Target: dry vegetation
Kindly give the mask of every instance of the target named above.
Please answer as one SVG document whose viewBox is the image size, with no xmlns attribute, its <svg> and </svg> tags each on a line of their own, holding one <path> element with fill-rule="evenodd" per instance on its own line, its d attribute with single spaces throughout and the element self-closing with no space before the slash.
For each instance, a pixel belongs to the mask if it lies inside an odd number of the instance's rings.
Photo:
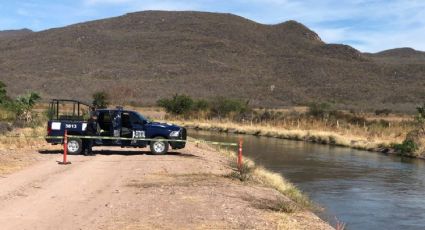
<svg viewBox="0 0 425 230">
<path fill-rule="evenodd" d="M 141 108 L 134 107 L 134 109 L 151 118 L 157 120 L 167 120 L 190 128 L 204 130 L 254 135 L 286 139 L 307 141 L 324 144 L 338 145 L 360 149 L 376 151 L 394 151 L 392 148 L 394 144 L 401 143 L 405 140 L 408 133 L 417 128 L 417 126 L 412 115 L 399 114 L 377 115 L 370 113 L 357 114 L 357 116 L 364 118 L 364 122 L 351 124 L 343 120 L 329 120 L 313 119 L 309 117 L 300 115 L 308 112 L 308 107 L 297 107 L 278 110 L 274 110 L 274 112 L 281 112 L 284 118 L 276 120 L 271 120 L 256 122 L 246 121 L 236 122 L 232 119 L 204 119 L 202 114 L 184 118 L 167 114 L 160 108 L 150 107 Z M 291 114 L 296 116 L 291 118 Z"/>
<path fill-rule="evenodd" d="M 44 145 L 45 141 L 43 138 L 46 134 L 45 128 L 40 126 L 35 128 L 19 128 L 12 131 L 4 135 L 0 135 L 0 149 L 10 149 L 14 150 L 15 149 L 37 149 L 40 145 Z"/>
<path fill-rule="evenodd" d="M 28 152 L 35 151 L 43 149 L 45 150 L 52 149 L 60 149 L 60 147 L 55 147 L 48 144 L 46 142 L 42 137 L 45 136 L 46 131 L 44 127 L 38 127 L 34 128 L 17 128 L 12 131 L 5 134 L 0 134 L 0 176 L 4 174 L 8 174 L 17 171 L 30 165 L 40 160 L 43 156 L 36 154 L 28 154 Z"/>
<path fill-rule="evenodd" d="M 233 168 L 233 172 L 230 176 L 238 179 L 245 182 L 251 183 L 260 184 L 267 187 L 271 187 L 291 199 L 291 201 L 295 202 L 296 206 L 290 202 L 287 203 L 288 207 L 281 209 L 291 212 L 296 210 L 299 208 L 303 209 L 306 208 L 313 208 L 312 202 L 294 185 L 290 182 L 283 178 L 280 174 L 274 173 L 260 166 L 257 166 L 254 161 L 249 158 L 244 157 L 242 166 L 240 169 L 236 163 L 237 161 L 237 157 L 235 152 L 230 150 L 217 148 L 218 147 L 214 146 L 216 151 L 220 153 L 229 159 L 229 166 Z M 206 145 L 200 145 L 201 148 L 206 148 Z M 212 149 L 211 145 L 209 148 Z"/>
<path fill-rule="evenodd" d="M 378 150 L 381 148 L 389 148 L 392 143 L 399 143 L 404 140 L 406 132 L 411 127 L 395 125 L 390 128 L 385 128 L 369 129 L 360 127 L 340 128 L 333 128 L 329 127 L 324 124 L 318 124 L 318 122 L 311 126 L 307 126 L 307 122 L 300 121 L 300 127 L 295 122 L 290 125 L 286 124 L 258 124 L 254 125 L 237 123 L 228 121 L 216 121 L 218 120 L 208 121 L 203 120 L 195 121 L 181 121 L 176 120 L 175 122 L 184 126 L 196 129 L 245 134 L 279 138 L 285 139 L 309 141 L 324 144 L 330 144 L 368 150 Z"/>
</svg>

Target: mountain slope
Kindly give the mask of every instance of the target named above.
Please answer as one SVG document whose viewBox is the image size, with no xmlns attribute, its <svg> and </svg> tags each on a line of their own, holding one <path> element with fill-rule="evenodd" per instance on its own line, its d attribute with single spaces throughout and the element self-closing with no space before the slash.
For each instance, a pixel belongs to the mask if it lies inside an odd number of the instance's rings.
<svg viewBox="0 0 425 230">
<path fill-rule="evenodd" d="M 395 49 L 387 50 L 374 54 L 371 55 L 374 59 L 381 62 L 388 63 L 401 64 L 399 63 L 408 64 L 414 64 L 412 63 L 420 64 L 424 64 L 425 62 L 425 52 L 415 50 L 411 48 L 397 48 Z"/>
<path fill-rule="evenodd" d="M 318 35 L 303 25 L 294 21 L 273 25 L 264 25 L 230 14 L 191 12 L 173 12 L 148 11 L 129 14 L 119 17 L 77 24 L 62 28 L 46 30 L 10 40 L 0 40 L 0 79 L 6 82 L 14 95 L 30 89 L 40 91 L 45 98 L 75 98 L 87 100 L 95 90 L 107 90 L 119 102 L 134 102 L 152 105 L 157 99 L 177 93 L 185 93 L 195 97 L 211 98 L 219 95 L 247 99 L 254 106 L 278 107 L 286 105 L 303 104 L 313 101 L 331 101 L 341 105 L 352 105 L 358 107 L 383 107 L 408 108 L 425 100 L 423 89 L 425 68 L 424 62 L 387 62 L 379 55 L 363 54 L 348 46 L 324 43 Z"/>
<path fill-rule="evenodd" d="M 28 29 L 21 29 L 19 30 L 8 30 L 0 31 L 0 39 L 9 38 L 14 38 L 25 35 L 32 33 L 34 31 L 32 31 Z"/>
</svg>

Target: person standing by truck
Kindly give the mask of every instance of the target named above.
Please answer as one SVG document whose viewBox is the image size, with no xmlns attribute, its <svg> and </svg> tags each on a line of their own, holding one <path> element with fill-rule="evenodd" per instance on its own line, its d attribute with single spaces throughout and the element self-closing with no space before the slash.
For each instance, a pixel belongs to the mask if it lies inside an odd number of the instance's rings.
<svg viewBox="0 0 425 230">
<path fill-rule="evenodd" d="M 99 132 L 99 126 L 97 120 L 97 115 L 94 113 L 93 112 L 90 118 L 87 123 L 87 126 L 85 131 L 85 135 L 88 136 L 97 136 Z M 84 153 L 84 155 L 92 155 L 92 148 L 94 143 L 94 139 L 83 139 Z"/>
</svg>

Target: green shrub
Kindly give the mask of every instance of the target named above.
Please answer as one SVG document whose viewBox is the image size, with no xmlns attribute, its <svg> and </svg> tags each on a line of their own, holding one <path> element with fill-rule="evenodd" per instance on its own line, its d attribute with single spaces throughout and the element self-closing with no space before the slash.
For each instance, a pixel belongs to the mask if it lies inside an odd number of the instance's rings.
<svg viewBox="0 0 425 230">
<path fill-rule="evenodd" d="M 412 140 L 405 140 L 400 144 L 396 144 L 393 146 L 399 153 L 403 155 L 407 155 L 412 153 L 418 149 L 418 147 L 416 143 Z"/>
<path fill-rule="evenodd" d="M 209 105 L 208 101 L 201 99 L 194 101 L 193 108 L 194 111 L 205 111 L 209 109 Z"/>
<path fill-rule="evenodd" d="M 11 102 L 10 105 L 11 106 L 13 111 L 15 111 L 17 119 L 18 120 L 25 122 L 30 122 L 34 119 L 33 118 L 32 110 L 35 105 L 41 98 L 39 94 L 34 92 L 31 92 L 25 95 L 18 96 L 15 101 Z"/>
<path fill-rule="evenodd" d="M 319 118 L 321 119 L 328 118 L 332 111 L 331 105 L 327 103 L 311 103 L 310 105 L 309 103 L 307 115 L 311 116 L 315 118 Z"/>
<path fill-rule="evenodd" d="M 238 116 L 250 110 L 247 104 L 239 100 L 220 97 L 216 98 L 211 101 L 207 101 L 203 99 L 195 100 L 190 97 L 186 95 L 180 95 L 176 94 L 171 98 L 164 98 L 157 101 L 157 105 L 165 109 L 167 113 L 170 113 L 176 115 L 188 115 L 200 114 L 201 111 L 207 112 L 211 117 L 220 117 L 218 118 L 226 117 L 231 115 L 236 115 Z M 235 116 L 231 117 L 235 119 Z"/>
<path fill-rule="evenodd" d="M 98 91 L 100 92 L 96 92 L 91 96 L 93 97 L 93 101 L 92 103 L 94 107 L 99 108 L 107 108 L 107 107 L 109 104 L 109 96 L 106 92 L 102 91 Z"/>
<path fill-rule="evenodd" d="M 0 104 L 3 104 L 7 99 L 7 95 L 6 86 L 1 80 L 0 83 Z"/>
<path fill-rule="evenodd" d="M 249 110 L 248 103 L 235 99 L 230 99 L 222 97 L 219 97 L 214 99 L 211 103 L 210 107 L 210 111 L 212 115 L 220 118 L 228 116 L 231 113 L 240 114 L 245 112 Z"/>
<path fill-rule="evenodd" d="M 164 108 L 166 112 L 171 113 L 177 115 L 182 115 L 187 113 L 193 109 L 194 102 L 193 99 L 186 95 L 180 95 L 176 94 L 170 99 L 161 99 L 157 101 L 157 105 Z"/>
<path fill-rule="evenodd" d="M 416 108 L 417 110 L 417 115 L 415 116 L 415 120 L 420 130 L 421 129 L 424 133 L 425 131 L 425 104 L 422 106 L 420 106 Z"/>
</svg>

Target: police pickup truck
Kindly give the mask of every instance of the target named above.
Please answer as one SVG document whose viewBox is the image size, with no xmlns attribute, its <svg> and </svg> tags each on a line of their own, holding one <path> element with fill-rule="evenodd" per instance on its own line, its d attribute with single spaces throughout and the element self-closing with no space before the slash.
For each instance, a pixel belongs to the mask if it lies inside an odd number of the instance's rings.
<svg viewBox="0 0 425 230">
<path fill-rule="evenodd" d="M 87 122 L 91 112 L 98 116 L 98 133 L 99 139 L 94 139 L 94 146 L 108 146 L 137 147 L 142 148 L 150 146 L 150 151 L 154 154 L 164 154 L 168 152 L 170 145 L 172 149 L 181 149 L 185 147 L 185 142 L 181 141 L 164 141 L 164 139 L 177 140 L 186 140 L 187 136 L 186 129 L 175 125 L 155 122 L 149 120 L 137 112 L 120 108 L 114 109 L 99 109 L 93 110 L 90 105 L 74 100 L 53 99 L 50 103 L 48 112 L 49 118 L 47 126 L 47 135 L 50 137 L 63 137 L 66 129 L 68 135 L 72 135 L 73 137 L 68 138 L 68 154 L 80 154 L 83 150 L 83 144 L 84 138 L 74 137 L 77 136 L 84 136 Z M 47 142 L 53 144 L 62 144 L 64 139 L 46 138 Z M 154 139 L 152 140 L 133 140 L 138 138 L 143 139 Z M 124 138 L 124 140 L 119 140 L 119 138 Z"/>
</svg>

